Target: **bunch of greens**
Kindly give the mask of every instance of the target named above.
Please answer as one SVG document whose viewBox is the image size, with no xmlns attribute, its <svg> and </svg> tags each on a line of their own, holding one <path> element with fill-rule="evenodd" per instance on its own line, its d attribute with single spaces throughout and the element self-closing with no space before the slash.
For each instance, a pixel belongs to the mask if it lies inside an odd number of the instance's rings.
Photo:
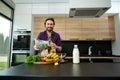
<svg viewBox="0 0 120 80">
<path fill-rule="evenodd" d="M 47 49 L 48 47 L 48 45 L 46 44 L 39 44 L 38 47 L 40 49 Z"/>
<path fill-rule="evenodd" d="M 47 49 L 48 47 L 49 42 L 45 40 L 35 40 L 35 45 L 40 49 Z"/>
<path fill-rule="evenodd" d="M 31 63 L 40 61 L 40 55 L 29 55 L 31 56 L 27 56 L 25 60 L 25 64 L 26 63 L 30 64 Z"/>
</svg>

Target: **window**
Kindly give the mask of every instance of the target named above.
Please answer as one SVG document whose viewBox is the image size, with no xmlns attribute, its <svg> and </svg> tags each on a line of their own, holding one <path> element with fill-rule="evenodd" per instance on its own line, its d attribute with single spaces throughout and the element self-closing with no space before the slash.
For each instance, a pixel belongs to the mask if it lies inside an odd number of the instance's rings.
<svg viewBox="0 0 120 80">
<path fill-rule="evenodd" d="M 11 51 L 11 45 L 10 47 L 12 40 L 12 31 L 13 27 L 12 29 L 13 21 L 13 15 L 14 9 L 7 4 L 6 2 L 8 1 L 8 2 L 11 0 L 0 0 L 0 27 L 1 25 L 0 34 L 0 62 L 1 66 L 0 64 L 0 70 L 4 70 L 6 68 L 10 67 L 10 61 L 11 53 L 10 55 Z"/>
</svg>

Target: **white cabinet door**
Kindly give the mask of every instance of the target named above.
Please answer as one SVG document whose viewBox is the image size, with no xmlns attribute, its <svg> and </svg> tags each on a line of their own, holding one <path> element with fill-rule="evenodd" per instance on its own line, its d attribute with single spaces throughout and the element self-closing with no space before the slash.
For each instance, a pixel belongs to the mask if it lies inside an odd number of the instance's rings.
<svg viewBox="0 0 120 80">
<path fill-rule="evenodd" d="M 55 3 L 57 4 L 53 3 L 49 3 L 48 6 L 48 14 L 66 14 L 64 13 L 68 12 L 68 5 L 65 3 Z"/>
<path fill-rule="evenodd" d="M 28 31 L 31 31 L 32 19 L 31 6 L 31 4 L 16 4 L 15 12 L 14 17 L 14 23 L 13 30 L 16 31 L 20 29 L 24 29 Z"/>
<path fill-rule="evenodd" d="M 13 30 L 16 31 L 20 29 L 24 29 L 28 31 L 31 31 L 31 27 L 32 23 L 31 25 L 32 21 L 31 20 L 32 16 L 30 15 L 15 15 L 14 20 L 14 25 Z"/>
<path fill-rule="evenodd" d="M 48 14 L 48 4 L 44 3 L 40 3 L 42 4 L 33 4 L 32 7 L 32 14 Z"/>
</svg>

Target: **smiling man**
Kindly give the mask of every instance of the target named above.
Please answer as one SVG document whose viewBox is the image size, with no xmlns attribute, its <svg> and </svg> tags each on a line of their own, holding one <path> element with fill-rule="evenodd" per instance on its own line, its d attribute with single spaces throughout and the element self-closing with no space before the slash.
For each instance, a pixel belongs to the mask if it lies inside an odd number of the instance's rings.
<svg viewBox="0 0 120 80">
<path fill-rule="evenodd" d="M 54 19 L 52 18 L 47 18 L 44 23 L 45 29 L 45 31 L 39 33 L 39 34 L 37 38 L 37 40 L 46 40 L 51 41 L 50 45 L 48 45 L 52 48 L 50 49 L 56 49 L 54 50 L 61 51 L 62 49 L 62 45 L 61 47 L 62 44 L 61 39 L 59 33 L 58 33 L 54 31 L 55 23 Z M 35 44 L 34 48 L 35 50 L 39 50 L 37 46 Z"/>
</svg>

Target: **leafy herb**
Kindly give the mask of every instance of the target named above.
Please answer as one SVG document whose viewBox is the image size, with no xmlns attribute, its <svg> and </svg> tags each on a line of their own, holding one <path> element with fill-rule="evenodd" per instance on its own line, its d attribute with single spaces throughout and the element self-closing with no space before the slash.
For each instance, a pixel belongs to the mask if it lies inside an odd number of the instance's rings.
<svg viewBox="0 0 120 80">
<path fill-rule="evenodd" d="M 48 45 L 46 44 L 42 44 L 38 45 L 39 50 L 40 49 L 44 49 L 48 48 Z"/>
<path fill-rule="evenodd" d="M 40 56 L 38 55 L 30 55 L 32 56 L 27 56 L 25 60 L 25 63 L 31 64 L 31 63 L 40 61 Z"/>
</svg>

